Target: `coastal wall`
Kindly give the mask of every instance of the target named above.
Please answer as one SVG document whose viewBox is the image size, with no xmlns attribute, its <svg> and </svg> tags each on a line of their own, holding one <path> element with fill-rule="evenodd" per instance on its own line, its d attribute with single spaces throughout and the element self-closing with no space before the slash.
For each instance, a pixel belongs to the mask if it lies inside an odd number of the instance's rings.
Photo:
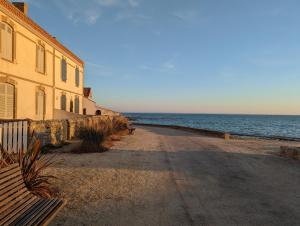
<svg viewBox="0 0 300 226">
<path fill-rule="evenodd" d="M 231 134 L 229 133 L 216 131 L 204 129 L 200 129 L 188 127 L 172 125 L 163 125 L 155 124 L 139 123 L 133 122 L 133 125 L 142 126 L 158 127 L 167 128 L 176 129 L 189 132 L 197 133 L 202 135 L 205 136 L 213 137 L 222 138 L 226 140 L 230 140 L 231 136 Z"/>
<path fill-rule="evenodd" d="M 29 130 L 30 134 L 34 134 L 41 142 L 41 146 L 50 145 L 58 145 L 64 143 L 65 141 L 78 138 L 80 128 L 87 127 L 91 127 L 105 131 L 112 130 L 116 121 L 120 118 L 125 118 L 122 116 L 90 116 L 88 117 L 84 117 L 69 119 L 56 120 L 34 121 L 29 121 Z"/>
</svg>

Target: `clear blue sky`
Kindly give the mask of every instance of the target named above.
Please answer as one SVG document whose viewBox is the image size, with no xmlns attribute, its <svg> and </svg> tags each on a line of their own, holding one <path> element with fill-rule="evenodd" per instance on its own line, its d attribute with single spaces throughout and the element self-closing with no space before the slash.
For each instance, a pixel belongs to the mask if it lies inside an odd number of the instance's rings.
<svg viewBox="0 0 300 226">
<path fill-rule="evenodd" d="M 33 19 L 85 61 L 85 86 L 92 86 L 95 100 L 100 104 L 119 111 L 134 112 L 250 113 L 271 114 L 300 114 L 300 0 L 87 0 L 29 0 L 29 16 Z"/>
</svg>

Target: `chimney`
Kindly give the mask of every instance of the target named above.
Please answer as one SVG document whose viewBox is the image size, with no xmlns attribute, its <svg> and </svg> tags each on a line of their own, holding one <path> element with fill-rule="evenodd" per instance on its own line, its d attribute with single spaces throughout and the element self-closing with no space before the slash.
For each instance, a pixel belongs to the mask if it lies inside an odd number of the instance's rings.
<svg viewBox="0 0 300 226">
<path fill-rule="evenodd" d="M 12 2 L 13 5 L 26 15 L 27 15 L 28 10 L 28 6 L 27 3 L 23 2 Z"/>
</svg>

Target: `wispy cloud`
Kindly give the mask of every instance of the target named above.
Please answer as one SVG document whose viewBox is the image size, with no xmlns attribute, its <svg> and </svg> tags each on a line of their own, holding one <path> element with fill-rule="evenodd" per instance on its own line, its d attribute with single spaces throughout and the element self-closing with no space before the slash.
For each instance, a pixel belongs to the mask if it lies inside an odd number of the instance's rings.
<svg viewBox="0 0 300 226">
<path fill-rule="evenodd" d="M 95 0 L 95 2 L 99 4 L 101 6 L 110 7 L 119 6 L 123 3 L 119 0 Z"/>
<path fill-rule="evenodd" d="M 77 11 L 79 10 L 70 11 L 68 14 L 68 19 L 69 19 L 75 24 L 79 23 L 80 22 L 84 22 L 89 25 L 91 25 L 95 24 L 101 15 L 101 12 L 96 10 L 90 9 L 84 9 L 86 10 Z"/>
<path fill-rule="evenodd" d="M 172 70 L 176 69 L 175 68 L 175 65 L 171 62 L 167 61 L 169 62 L 165 62 L 162 66 L 163 69 Z"/>
<path fill-rule="evenodd" d="M 119 21 L 128 20 L 134 22 L 145 21 L 149 19 L 148 17 L 140 13 L 133 9 L 140 5 L 140 0 L 91 0 L 87 1 L 75 0 L 52 0 L 52 4 L 65 15 L 71 21 L 75 24 L 81 23 L 85 23 L 89 25 L 95 25 L 100 18 L 104 18 L 104 14 L 107 14 L 107 10 L 114 9 L 114 11 L 109 11 L 114 19 L 115 21 Z M 26 0 L 32 4 L 38 3 L 38 0 Z"/>
<path fill-rule="evenodd" d="M 115 17 L 114 21 L 117 22 L 126 21 L 130 21 L 136 24 L 143 24 L 151 21 L 152 18 L 146 15 L 139 13 L 131 11 L 127 10 L 129 11 L 121 11 L 116 14 Z"/>
<path fill-rule="evenodd" d="M 199 13 L 195 10 L 179 10 L 181 11 L 176 11 L 171 13 L 172 16 L 186 23 L 190 23 L 189 24 L 198 22 L 199 20 Z"/>
<path fill-rule="evenodd" d="M 140 3 L 138 0 L 128 0 L 129 5 L 132 7 L 138 7 Z"/>
<path fill-rule="evenodd" d="M 168 72 L 175 71 L 176 69 L 176 68 L 175 64 L 169 61 L 168 61 L 166 62 L 165 62 L 160 65 L 156 65 L 156 66 L 148 64 L 143 64 L 138 67 L 141 70 L 149 71 L 160 72 Z"/>
</svg>

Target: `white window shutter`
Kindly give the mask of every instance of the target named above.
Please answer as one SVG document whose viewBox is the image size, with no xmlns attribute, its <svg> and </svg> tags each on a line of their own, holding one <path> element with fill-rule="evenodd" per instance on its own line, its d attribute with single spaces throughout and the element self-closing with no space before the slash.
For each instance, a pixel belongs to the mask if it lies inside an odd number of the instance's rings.
<svg viewBox="0 0 300 226">
<path fill-rule="evenodd" d="M 3 41 L 3 36 L 2 36 L 4 33 L 4 29 L 5 25 L 4 24 L 0 22 L 0 56 L 2 56 L 2 52 L 3 52 L 2 48 L 4 40 Z"/>
<path fill-rule="evenodd" d="M 5 119 L 13 119 L 14 117 L 14 109 L 15 93 L 14 86 L 10 84 L 6 83 L 0 83 L 0 118 Z"/>
<path fill-rule="evenodd" d="M 14 90 L 14 86 L 9 84 L 8 83 L 6 87 L 7 89 L 7 118 L 11 119 L 14 118 L 14 95 L 15 91 Z"/>
<path fill-rule="evenodd" d="M 6 29 L 5 31 L 6 25 L 3 23 L 0 24 L 1 26 L 0 25 L 1 35 L 1 56 L 5 58 L 6 54 L 7 45 L 6 44 Z"/>
<path fill-rule="evenodd" d="M 43 120 L 44 118 L 45 110 L 44 112 L 45 107 L 44 109 L 45 101 L 45 95 L 44 91 L 40 90 L 38 92 L 37 90 L 36 97 L 36 111 L 38 119 L 39 120 Z"/>
<path fill-rule="evenodd" d="M 1 119 L 5 119 L 6 115 L 6 90 L 5 85 L 7 84 L 3 83 L 0 83 L 0 107 L 1 105 L 0 110 L 0 117 Z"/>
</svg>

